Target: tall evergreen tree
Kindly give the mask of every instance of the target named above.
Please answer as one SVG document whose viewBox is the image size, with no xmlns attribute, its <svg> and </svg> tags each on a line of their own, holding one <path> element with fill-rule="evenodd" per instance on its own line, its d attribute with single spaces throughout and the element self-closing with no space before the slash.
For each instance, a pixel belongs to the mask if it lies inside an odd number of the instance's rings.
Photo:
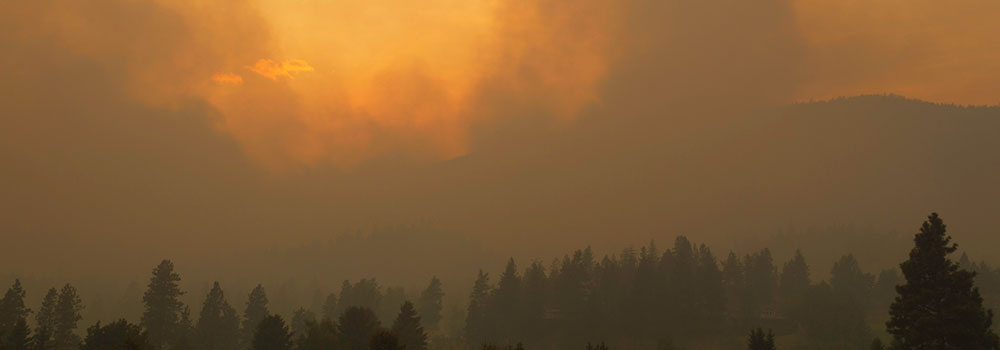
<svg viewBox="0 0 1000 350">
<path fill-rule="evenodd" d="M 83 308 L 82 301 L 75 288 L 71 284 L 66 284 L 61 290 L 55 308 L 55 317 L 53 337 L 53 345 L 56 350 L 67 350 L 76 349 L 82 339 L 75 332 L 78 321 L 82 319 L 81 312 Z"/>
<path fill-rule="evenodd" d="M 748 350 L 775 350 L 774 334 L 770 330 L 765 334 L 761 327 L 751 331 L 748 341 Z"/>
<path fill-rule="evenodd" d="M 27 350 L 30 348 L 31 342 L 30 328 L 28 326 L 25 318 L 18 319 L 7 333 L 0 334 L 0 349 L 9 350 Z"/>
<path fill-rule="evenodd" d="M 15 279 L 14 283 L 6 292 L 0 302 L 0 333 L 6 334 L 10 334 L 13 329 L 21 319 L 26 319 L 32 310 L 25 306 L 24 300 L 26 293 L 21 284 L 20 279 Z"/>
<path fill-rule="evenodd" d="M 294 338 L 303 337 L 307 332 L 308 328 L 308 324 L 317 322 L 315 314 L 313 312 L 301 307 L 294 311 L 291 321 L 291 330 Z"/>
<path fill-rule="evenodd" d="M 906 282 L 897 288 L 898 295 L 890 308 L 890 319 L 887 323 L 887 331 L 893 335 L 893 349 L 940 349 L 993 350 L 1000 349 L 1000 341 L 992 329 L 992 312 L 983 307 L 983 300 L 973 281 L 974 273 L 959 269 L 959 265 L 947 257 L 957 249 L 946 232 L 946 226 L 936 212 L 932 213 L 914 238 L 915 245 L 909 254 L 909 259 L 900 265 Z"/>
<path fill-rule="evenodd" d="M 724 323 L 725 311 L 725 290 L 721 271 L 714 256 L 706 245 L 699 245 L 697 264 L 695 268 L 695 292 L 694 299 L 697 306 L 695 310 L 696 317 L 695 322 L 698 329 L 697 335 L 706 336 L 717 334 Z"/>
<path fill-rule="evenodd" d="M 239 317 L 236 311 L 226 300 L 219 283 L 215 282 L 212 289 L 208 293 L 201 309 L 198 321 L 193 333 L 195 339 L 194 344 L 195 348 L 209 350 L 234 350 L 239 348 Z"/>
<path fill-rule="evenodd" d="M 467 341 L 471 344 L 481 344 L 486 343 L 489 328 L 487 324 L 488 320 L 487 313 L 490 303 L 490 299 L 492 292 L 492 288 L 489 283 L 489 276 L 480 269 L 470 295 L 469 304 L 466 316 L 465 333 Z"/>
<path fill-rule="evenodd" d="M 163 260 L 153 271 L 147 290 L 143 296 L 145 307 L 140 324 L 147 333 L 147 340 L 153 350 L 167 349 L 177 340 L 178 329 L 184 309 L 184 305 L 179 298 L 183 293 L 179 287 L 180 276 L 175 272 L 173 263 L 169 260 Z"/>
<path fill-rule="evenodd" d="M 444 294 L 441 281 L 436 277 L 433 276 L 428 286 L 422 291 L 417 303 L 417 311 L 427 329 L 432 331 L 437 329 L 440 321 L 442 318 L 443 300 Z"/>
<path fill-rule="evenodd" d="M 746 286 L 743 305 L 744 317 L 750 321 L 757 319 L 763 309 L 773 305 L 775 290 L 777 286 L 776 268 L 773 264 L 773 259 L 770 250 L 766 248 L 758 252 L 748 255 L 744 258 L 745 280 Z"/>
<path fill-rule="evenodd" d="M 326 319 L 335 320 L 338 316 L 338 299 L 336 293 L 329 293 L 325 299 L 322 308 L 322 318 Z"/>
<path fill-rule="evenodd" d="M 492 305 L 489 311 L 489 317 L 496 323 L 496 331 L 501 340 L 509 342 L 522 337 L 519 327 L 522 323 L 520 318 L 521 298 L 521 278 L 518 273 L 517 267 L 513 259 L 514 258 L 510 258 L 494 292 Z"/>
<path fill-rule="evenodd" d="M 525 341 L 534 340 L 541 336 L 542 330 L 541 325 L 545 312 L 546 305 L 548 304 L 549 286 L 545 270 L 542 263 L 536 261 L 531 264 L 525 272 L 523 279 L 523 306 L 522 310 L 525 333 Z"/>
<path fill-rule="evenodd" d="M 40 308 L 38 312 L 35 316 L 36 324 L 35 334 L 33 340 L 34 348 L 38 350 L 50 350 L 53 346 L 52 337 L 56 327 L 56 315 L 55 310 L 58 299 L 58 290 L 55 288 L 50 288 L 43 300 Z"/>
<path fill-rule="evenodd" d="M 831 271 L 831 275 L 830 284 L 834 292 L 839 295 L 853 299 L 857 303 L 866 309 L 871 299 L 872 289 L 874 285 L 875 277 L 871 274 L 863 272 L 857 260 L 851 253 L 840 258 L 834 265 Z"/>
<path fill-rule="evenodd" d="M 336 326 L 332 320 L 328 318 L 324 318 L 321 322 L 307 321 L 305 332 L 297 340 L 298 350 L 325 350 L 337 348 L 339 345 L 339 335 Z"/>
<path fill-rule="evenodd" d="M 258 328 L 259 324 L 269 315 L 268 304 L 268 299 L 265 290 L 259 283 L 251 292 L 248 297 L 245 310 L 243 314 L 243 320 L 242 327 L 244 344 L 249 346 L 254 338 L 254 334 Z"/>
<path fill-rule="evenodd" d="M 185 305 L 182 311 L 180 320 L 176 329 L 173 342 L 171 346 L 172 349 L 189 349 L 195 347 L 193 346 L 195 335 L 195 330 L 191 316 L 190 308 Z"/>
<path fill-rule="evenodd" d="M 356 307 L 350 307 L 339 317 L 338 332 L 340 335 L 340 348 L 346 350 L 366 350 L 369 346 L 371 337 L 381 329 L 381 324 L 374 312 L 370 308 Z"/>
<path fill-rule="evenodd" d="M 80 350 L 143 350 L 149 348 L 141 327 L 130 323 L 123 319 L 119 320 L 103 326 L 98 322 L 87 329 L 87 333 Z"/>
<path fill-rule="evenodd" d="M 277 315 L 267 315 L 259 322 L 251 342 L 251 349 L 256 350 L 291 350 L 293 345 L 292 338 L 288 327 L 282 318 Z"/>
<path fill-rule="evenodd" d="M 412 303 L 407 300 L 401 307 L 398 315 L 392 324 L 391 331 L 399 340 L 400 345 L 409 350 L 427 350 L 427 336 L 421 324 L 421 318 L 417 313 Z"/>
<path fill-rule="evenodd" d="M 789 313 L 792 306 L 798 304 L 799 300 L 811 284 L 810 277 L 809 268 L 801 251 L 797 249 L 794 257 L 783 265 L 779 281 L 779 293 L 780 301 L 779 305 L 784 313 Z"/>
</svg>

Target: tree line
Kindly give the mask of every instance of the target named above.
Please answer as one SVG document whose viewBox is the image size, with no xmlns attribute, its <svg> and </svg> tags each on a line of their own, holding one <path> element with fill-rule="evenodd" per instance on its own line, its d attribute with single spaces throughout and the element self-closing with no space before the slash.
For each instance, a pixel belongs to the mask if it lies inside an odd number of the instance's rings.
<svg viewBox="0 0 1000 350">
<path fill-rule="evenodd" d="M 67 283 L 61 290 L 49 289 L 37 313 L 24 304 L 26 292 L 17 279 L 0 300 L 0 350 L 111 350 L 132 349 L 171 350 L 175 349 L 220 350 L 367 349 L 375 344 L 384 349 L 404 348 L 415 350 L 427 349 L 427 337 L 423 324 L 435 329 L 441 318 L 443 293 L 441 280 L 434 277 L 417 299 L 417 304 L 407 301 L 400 288 L 383 289 L 374 279 L 363 279 L 357 282 L 344 281 L 339 295 L 331 293 L 326 299 L 319 317 L 312 311 L 301 308 L 294 311 L 290 323 L 269 311 L 267 295 L 262 285 L 257 285 L 248 296 L 242 315 L 229 303 L 219 282 L 215 282 L 205 298 L 196 320 L 192 318 L 190 310 L 180 299 L 184 293 L 179 286 L 181 279 L 170 260 L 164 260 L 153 269 L 147 289 L 142 298 L 144 310 L 138 325 L 122 319 L 106 324 L 99 322 L 87 328 L 84 338 L 77 334 L 78 322 L 84 307 L 75 287 Z M 394 320 L 389 328 L 384 328 L 374 310 L 386 309 L 395 304 Z M 28 318 L 34 312 L 35 328 L 29 328 Z"/>
<path fill-rule="evenodd" d="M 876 275 L 864 272 L 852 254 L 844 255 L 832 266 L 829 281 L 813 281 L 805 255 L 799 252 L 778 267 L 767 248 L 742 256 L 731 253 L 719 260 L 707 246 L 694 244 L 683 236 L 677 237 L 670 248 L 661 251 L 654 243 L 597 258 L 589 247 L 557 259 L 547 267 L 536 260 L 521 271 L 511 258 L 494 284 L 488 273 L 479 270 L 470 294 L 462 334 L 433 346 L 442 349 L 583 349 L 642 348 L 649 349 L 724 348 L 775 349 L 775 336 L 794 337 L 791 348 L 816 349 L 1000 349 L 992 319 L 979 288 L 984 287 L 987 295 L 995 295 L 1000 273 L 983 263 L 972 264 L 966 255 L 955 261 L 948 257 L 957 250 L 938 214 L 931 214 L 914 237 L 914 247 L 899 269 L 884 270 Z M 0 350 L 102 350 L 106 349 L 209 350 L 428 349 L 428 331 L 436 329 L 442 317 L 442 282 L 434 277 L 413 303 L 399 288 L 382 288 L 373 278 L 343 283 L 339 294 L 330 293 L 320 310 L 296 309 L 288 321 L 268 309 L 267 293 L 260 284 L 249 293 L 243 313 L 237 313 L 217 281 L 206 295 L 196 319 L 181 300 L 180 276 L 169 259 L 154 268 L 143 299 L 144 311 L 138 325 L 122 319 L 106 324 L 99 322 L 87 328 L 82 338 L 77 331 L 83 304 L 73 285 L 49 289 L 37 312 L 24 305 L 25 291 L 17 279 L 0 300 Z M 883 322 L 890 337 L 883 343 L 870 321 Z M 33 315 L 34 328 L 27 323 Z"/>
<path fill-rule="evenodd" d="M 900 265 L 900 270 L 890 269 L 874 274 L 864 272 L 854 255 L 843 255 L 831 268 L 829 281 L 813 281 L 806 259 L 800 251 L 779 267 L 767 248 L 741 257 L 731 253 L 719 260 L 707 246 L 694 244 L 682 235 L 676 238 L 672 247 L 661 251 L 653 241 L 637 250 L 628 248 L 617 254 L 596 258 L 590 248 L 575 251 L 546 266 L 534 260 L 522 272 L 512 258 L 496 280 L 480 269 L 471 290 L 464 337 L 471 344 L 496 344 L 513 348 L 517 343 L 545 349 L 577 349 L 596 347 L 662 349 L 737 348 L 743 339 L 749 339 L 751 349 L 773 348 L 775 336 L 791 336 L 794 349 L 857 349 L 882 348 L 874 326 L 881 322 L 892 338 L 888 345 L 895 349 L 998 349 L 992 313 L 983 307 L 984 301 L 975 281 L 981 281 L 996 302 L 1000 270 L 992 270 L 984 263 L 972 264 L 966 255 L 956 262 L 947 257 L 957 249 L 938 214 L 931 214 L 916 235 L 909 260 Z"/>
</svg>

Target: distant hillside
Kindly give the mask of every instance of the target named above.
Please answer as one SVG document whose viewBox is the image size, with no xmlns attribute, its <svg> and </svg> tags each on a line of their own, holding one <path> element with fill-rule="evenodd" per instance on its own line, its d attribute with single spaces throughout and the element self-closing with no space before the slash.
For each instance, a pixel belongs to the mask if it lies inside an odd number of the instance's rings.
<svg viewBox="0 0 1000 350">
<path fill-rule="evenodd" d="M 656 237 L 668 239 L 684 233 L 698 240 L 730 245 L 733 237 L 766 237 L 780 230 L 805 230 L 841 224 L 869 231 L 909 236 L 930 211 L 939 211 L 948 219 L 958 242 L 978 256 L 990 257 L 983 243 L 995 243 L 1000 227 L 993 222 L 1000 209 L 1000 136 L 1000 107 L 971 107 L 937 104 L 890 95 L 872 95 L 796 104 L 727 116 L 688 110 L 637 121 L 630 118 L 614 124 L 586 118 L 571 130 L 539 137 L 531 133 L 518 134 L 506 147 L 478 153 L 444 164 L 427 175 L 439 181 L 441 197 L 454 202 L 465 227 L 526 238 L 542 233 L 559 237 L 572 246 L 582 241 L 618 244 Z"/>
</svg>

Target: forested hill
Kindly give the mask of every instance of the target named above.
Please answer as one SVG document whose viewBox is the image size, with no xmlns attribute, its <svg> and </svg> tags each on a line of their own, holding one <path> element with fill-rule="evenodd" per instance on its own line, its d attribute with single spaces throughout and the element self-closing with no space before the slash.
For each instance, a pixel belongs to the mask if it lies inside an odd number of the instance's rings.
<svg viewBox="0 0 1000 350">
<path fill-rule="evenodd" d="M 656 235 L 687 234 L 699 240 L 727 244 L 734 237 L 765 237 L 780 229 L 803 230 L 840 224 L 877 232 L 912 233 L 912 220 L 935 210 L 950 215 L 956 233 L 977 256 L 991 256 L 982 250 L 998 232 L 992 215 L 1000 210 L 995 179 L 1000 178 L 1000 107 L 966 107 L 936 104 L 889 95 L 872 95 L 757 109 L 752 112 L 718 112 L 680 107 L 672 112 L 647 116 L 616 115 L 613 122 L 607 121 L 615 111 L 597 111 L 565 130 L 549 133 L 519 128 L 509 143 L 454 160 L 426 174 L 437 181 L 439 197 L 456 204 L 463 226 L 526 239 L 543 234 L 568 241 L 581 238 L 596 244 L 644 240 Z"/>
</svg>

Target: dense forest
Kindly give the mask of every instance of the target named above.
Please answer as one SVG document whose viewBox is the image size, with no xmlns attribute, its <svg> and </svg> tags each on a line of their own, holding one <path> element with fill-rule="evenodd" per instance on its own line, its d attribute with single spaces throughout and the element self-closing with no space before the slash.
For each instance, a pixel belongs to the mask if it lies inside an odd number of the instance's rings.
<svg viewBox="0 0 1000 350">
<path fill-rule="evenodd" d="M 232 305 L 217 281 L 196 310 L 181 301 L 180 274 L 169 259 L 154 267 L 142 300 L 144 307 L 141 319 L 79 325 L 84 305 L 77 289 L 71 284 L 49 289 L 37 309 L 24 305 L 27 292 L 17 279 L 0 300 L 0 350 L 204 349 L 235 350 L 404 349 L 660 349 L 932 349 L 1000 349 L 991 312 L 1000 300 L 1000 270 L 971 260 L 966 254 L 952 260 L 956 247 L 937 214 L 932 214 L 914 237 L 914 246 L 900 268 L 866 273 L 853 254 L 845 254 L 834 263 L 827 281 L 814 280 L 808 259 L 799 252 L 787 262 L 776 262 L 768 248 L 740 256 L 732 252 L 718 257 L 709 247 L 679 235 L 667 249 L 653 243 L 599 257 L 588 246 L 547 263 L 535 260 L 520 267 L 512 257 L 498 276 L 479 270 L 468 299 L 463 326 L 448 330 L 442 328 L 444 294 L 441 280 L 433 277 L 419 294 L 409 295 L 399 287 L 384 288 L 374 278 L 343 282 L 339 292 L 327 295 L 319 309 L 299 308 L 288 313 L 270 310 L 265 288 L 258 284 L 240 304 Z"/>
</svg>

